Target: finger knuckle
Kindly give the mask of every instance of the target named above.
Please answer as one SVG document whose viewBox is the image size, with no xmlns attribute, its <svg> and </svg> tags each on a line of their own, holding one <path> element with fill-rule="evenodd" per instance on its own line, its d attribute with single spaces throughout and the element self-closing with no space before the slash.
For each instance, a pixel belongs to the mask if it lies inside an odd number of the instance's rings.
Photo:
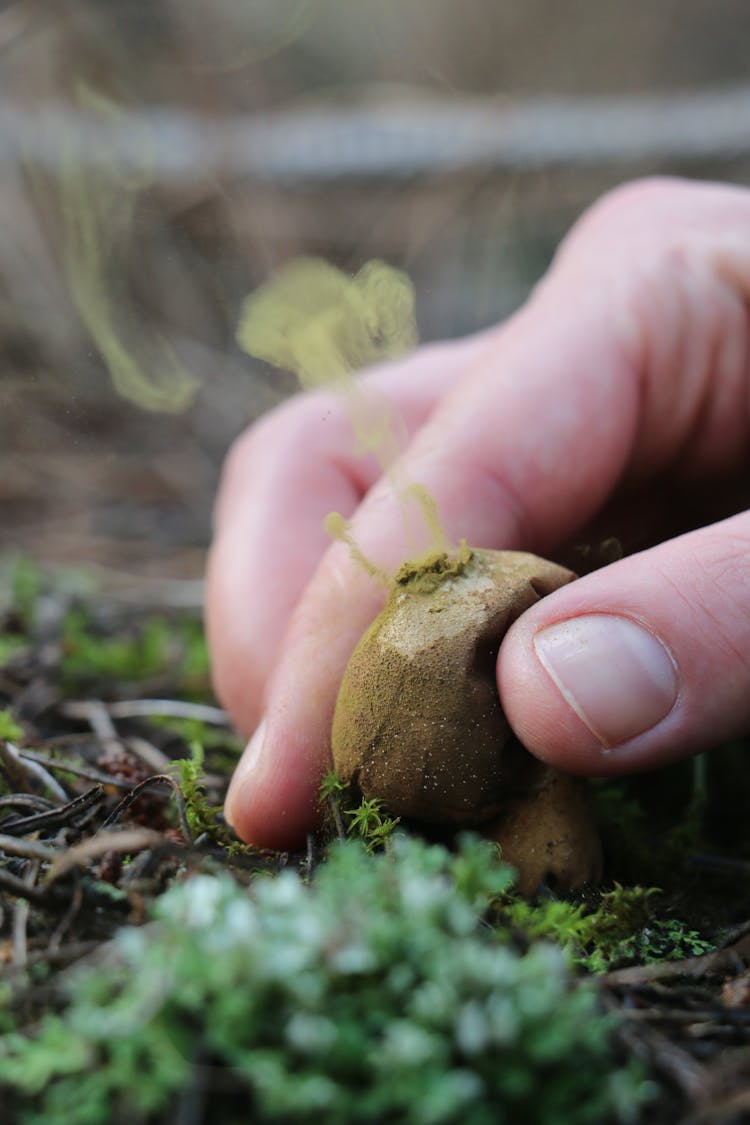
<svg viewBox="0 0 750 1125">
<path fill-rule="evenodd" d="M 655 216 L 660 216 L 666 207 L 673 207 L 676 201 L 695 189 L 690 185 L 675 178 L 654 176 L 626 182 L 608 191 L 587 209 L 572 231 L 572 236 L 581 238 L 595 231 L 599 235 L 604 226 L 615 230 L 635 225 L 650 227 Z"/>
<path fill-rule="evenodd" d="M 717 534 L 714 528 L 710 548 L 693 552 L 687 563 L 693 578 L 692 584 L 693 596 L 702 616 L 708 621 L 716 645 L 741 662 L 743 667 L 750 668 L 750 564 L 750 532 L 728 531 Z"/>
</svg>

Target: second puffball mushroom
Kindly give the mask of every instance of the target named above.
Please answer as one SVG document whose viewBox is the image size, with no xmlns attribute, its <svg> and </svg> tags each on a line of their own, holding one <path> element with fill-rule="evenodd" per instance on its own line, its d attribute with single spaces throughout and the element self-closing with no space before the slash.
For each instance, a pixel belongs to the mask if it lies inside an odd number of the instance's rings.
<svg viewBox="0 0 750 1125">
<path fill-rule="evenodd" d="M 332 735 L 333 763 L 342 779 L 354 783 L 365 797 L 378 797 L 390 813 L 421 823 L 460 826 L 488 825 L 491 835 L 503 843 L 503 817 L 514 824 L 513 862 L 530 890 L 531 868 L 524 874 L 523 839 L 518 840 L 519 809 L 540 794 L 538 818 L 532 805 L 521 819 L 533 828 L 533 877 L 538 883 L 548 874 L 570 887 L 597 877 L 600 864 L 599 842 L 575 781 L 566 778 L 564 785 L 550 787 L 550 778 L 559 776 L 534 758 L 517 742 L 502 711 L 495 681 L 495 663 L 501 640 L 510 625 L 537 600 L 575 578 L 570 571 L 528 553 L 462 549 L 457 555 L 438 554 L 421 563 L 405 564 L 396 576 L 386 606 L 361 639 L 347 667 L 337 700 Z M 564 836 L 564 871 L 554 861 L 555 841 Z M 542 821 L 548 822 L 555 838 L 546 840 Z M 561 799 L 550 808 L 550 793 L 559 789 Z"/>
</svg>

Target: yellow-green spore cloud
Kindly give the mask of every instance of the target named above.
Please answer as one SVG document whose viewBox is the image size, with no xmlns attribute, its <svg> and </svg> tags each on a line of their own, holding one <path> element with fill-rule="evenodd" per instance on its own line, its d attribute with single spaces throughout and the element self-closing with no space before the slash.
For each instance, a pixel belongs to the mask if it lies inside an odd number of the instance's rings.
<svg viewBox="0 0 750 1125">
<path fill-rule="evenodd" d="M 369 364 L 401 355 L 417 343 L 414 291 L 408 275 L 378 260 L 370 261 L 353 278 L 321 259 L 304 257 L 288 263 L 245 300 L 237 335 L 238 343 L 248 354 L 295 373 L 306 390 L 333 384 L 345 389 L 352 372 Z"/>
<path fill-rule="evenodd" d="M 374 453 L 385 470 L 398 453 L 403 437 L 403 425 L 388 402 L 369 391 L 366 395 L 352 373 L 376 362 L 399 357 L 418 343 L 413 285 L 406 274 L 377 259 L 367 263 L 352 277 L 320 258 L 303 257 L 286 264 L 245 300 L 237 333 L 238 343 L 248 354 L 296 374 L 303 388 L 311 390 L 327 387 L 343 394 L 347 399 L 352 426 L 361 451 Z"/>
<path fill-rule="evenodd" d="M 422 486 L 407 479 L 396 460 L 405 445 L 406 432 L 403 420 L 385 397 L 352 376 L 363 367 L 403 355 L 418 343 L 413 285 L 406 274 L 379 260 L 369 261 L 352 277 L 321 259 L 305 257 L 286 264 L 245 300 L 237 333 L 238 344 L 250 355 L 296 374 L 305 390 L 329 388 L 345 396 L 352 428 L 361 453 L 373 454 L 388 477 L 400 505 L 405 526 L 416 551 L 424 549 L 424 537 L 412 528 L 408 504 L 415 504 L 422 528 L 427 530 L 430 549 L 444 551 L 449 545 L 441 527 L 436 502 Z M 325 520 L 329 534 L 348 543 L 354 559 L 375 577 L 388 578 L 364 557 L 352 538 L 345 520 L 335 512 Z"/>
<path fill-rule="evenodd" d="M 153 162 L 149 152 L 144 152 L 140 170 L 124 172 L 104 151 L 95 170 L 79 161 L 71 144 L 63 147 L 59 177 L 64 228 L 64 261 L 71 297 L 92 341 L 104 361 L 117 394 L 148 411 L 177 413 L 189 407 L 199 386 L 198 380 L 182 366 L 168 340 L 135 324 L 135 314 L 127 308 L 116 272 L 126 270 L 126 255 L 137 241 L 133 220 L 136 201 L 151 182 L 150 166 Z M 105 119 L 121 119 L 125 111 L 81 84 L 76 92 L 80 105 Z"/>
</svg>

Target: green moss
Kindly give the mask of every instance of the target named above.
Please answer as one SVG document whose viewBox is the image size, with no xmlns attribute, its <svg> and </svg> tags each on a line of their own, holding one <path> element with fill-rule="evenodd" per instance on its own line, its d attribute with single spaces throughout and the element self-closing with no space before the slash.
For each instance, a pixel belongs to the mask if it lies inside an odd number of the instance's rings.
<svg viewBox="0 0 750 1125">
<path fill-rule="evenodd" d="M 209 665 L 206 642 L 200 623 L 190 619 L 170 620 L 158 617 L 149 618 L 135 626 L 125 622 L 118 623 L 116 628 L 103 631 L 83 608 L 77 607 L 67 612 L 62 629 L 62 674 L 67 686 L 72 689 L 81 687 L 95 679 L 138 681 L 169 675 L 183 692 L 207 689 Z"/>
<path fill-rule="evenodd" d="M 656 888 L 614 886 L 613 890 L 599 893 L 596 903 L 575 903 L 554 900 L 532 903 L 513 897 L 507 898 L 499 907 L 499 928 L 522 933 L 530 940 L 548 939 L 561 946 L 573 962 L 597 974 L 627 963 L 648 963 L 694 956 L 710 951 L 716 947 L 679 918 L 659 916 L 655 903 L 662 893 Z"/>
<path fill-rule="evenodd" d="M 13 608 L 28 629 L 33 620 L 37 601 L 44 589 L 44 579 L 40 568 L 28 558 L 22 556 L 14 563 L 11 579 L 12 600 Z"/>
<path fill-rule="evenodd" d="M 13 995 L 10 985 L 0 982 L 0 1042 L 2 1036 L 14 1030 L 16 1026 L 16 1020 L 14 1016 L 12 1003 Z"/>
<path fill-rule="evenodd" d="M 26 639 L 15 634 L 0 633 L 0 666 L 7 664 L 10 660 L 26 647 Z"/>
<path fill-rule="evenodd" d="M 40 570 L 24 556 L 0 559 L 0 600 L 5 613 L 0 614 L 0 666 L 4 666 L 29 645 L 29 633 L 33 624 L 36 603 L 44 585 Z"/>
<path fill-rule="evenodd" d="M 197 742 L 207 751 L 212 751 L 212 765 L 219 757 L 227 772 L 231 772 L 245 745 L 245 740 L 226 727 L 215 725 L 197 718 L 155 714 L 148 716 L 147 720 L 150 727 L 157 728 L 185 745 Z"/>
<path fill-rule="evenodd" d="M 23 737 L 23 730 L 16 722 L 8 710 L 0 710 L 0 739 L 15 742 L 21 741 Z"/>
<path fill-rule="evenodd" d="M 191 758 L 179 759 L 171 763 L 172 768 L 178 772 L 181 793 L 184 801 L 186 819 L 194 839 L 204 834 L 208 835 L 215 843 L 227 849 L 232 855 L 249 850 L 247 846 L 239 843 L 221 819 L 222 807 L 218 805 L 213 805 L 208 801 L 203 776 L 204 756 L 204 748 L 199 742 L 195 741 L 190 744 Z"/>
<path fill-rule="evenodd" d="M 399 818 L 394 818 L 387 816 L 380 801 L 376 799 L 367 799 L 363 798 L 357 807 L 347 810 L 349 834 L 361 838 L 369 851 L 375 851 L 384 846 L 391 837 L 399 822 Z"/>
<path fill-rule="evenodd" d="M 330 801 L 340 802 L 343 797 L 348 796 L 350 789 L 349 785 L 344 781 L 340 777 L 336 770 L 331 768 L 325 772 L 320 783 L 319 794 L 321 804 Z"/>
<path fill-rule="evenodd" d="M 67 613 L 62 632 L 64 652 L 62 664 L 63 674 L 68 681 L 94 677 L 133 680 L 152 677 L 162 671 L 167 664 L 169 645 L 168 631 L 163 622 L 149 622 L 129 635 L 98 635 L 86 613 L 80 608 Z"/>
<path fill-rule="evenodd" d="M 324 773 L 319 792 L 321 806 L 332 814 L 332 828 L 339 827 L 347 835 L 361 840 L 369 852 L 379 851 L 388 843 L 400 821 L 387 815 L 380 800 L 363 798 L 353 807 L 347 807 L 356 797 L 353 787 L 344 782 L 333 768 Z"/>
</svg>

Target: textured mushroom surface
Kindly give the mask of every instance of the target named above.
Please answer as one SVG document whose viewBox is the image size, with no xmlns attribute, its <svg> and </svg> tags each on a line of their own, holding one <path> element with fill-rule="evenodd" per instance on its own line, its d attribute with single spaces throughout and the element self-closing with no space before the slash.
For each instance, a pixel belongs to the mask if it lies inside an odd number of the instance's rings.
<svg viewBox="0 0 750 1125">
<path fill-rule="evenodd" d="M 468 825 L 483 823 L 499 813 L 512 795 L 533 785 L 541 767 L 516 741 L 503 714 L 496 687 L 495 663 L 502 637 L 517 617 L 543 596 L 575 578 L 571 571 L 527 553 L 466 549 L 454 558 L 441 554 L 424 564 L 405 565 L 398 573 L 385 608 L 361 640 L 348 665 L 338 697 L 332 735 L 334 765 L 343 779 L 354 782 L 366 797 L 379 797 L 391 813 L 419 821 Z"/>
<path fill-rule="evenodd" d="M 366 798 L 379 797 L 390 813 L 425 824 L 481 825 L 484 834 L 500 843 L 504 857 L 518 870 L 521 893 L 530 894 L 543 882 L 552 882 L 563 891 L 600 878 L 602 849 L 589 807 L 586 783 L 551 769 L 530 755 L 515 738 L 502 711 L 496 685 L 495 664 L 501 640 L 513 621 L 542 597 L 572 580 L 574 573 L 529 553 L 464 549 L 454 558 L 441 553 L 420 564 L 406 564 L 398 573 L 385 608 L 360 641 L 348 665 L 337 700 L 332 737 L 333 762 L 342 779 L 355 784 Z"/>
<path fill-rule="evenodd" d="M 602 873 L 602 850 L 598 831 L 591 812 L 587 786 L 582 779 L 563 774 L 550 768 L 545 768 L 528 791 L 510 801 L 497 821 L 483 827 L 483 834 L 500 845 L 502 857 L 515 868 L 518 874 L 517 887 L 523 895 L 531 895 L 542 884 L 565 891 L 600 881 Z"/>
</svg>

